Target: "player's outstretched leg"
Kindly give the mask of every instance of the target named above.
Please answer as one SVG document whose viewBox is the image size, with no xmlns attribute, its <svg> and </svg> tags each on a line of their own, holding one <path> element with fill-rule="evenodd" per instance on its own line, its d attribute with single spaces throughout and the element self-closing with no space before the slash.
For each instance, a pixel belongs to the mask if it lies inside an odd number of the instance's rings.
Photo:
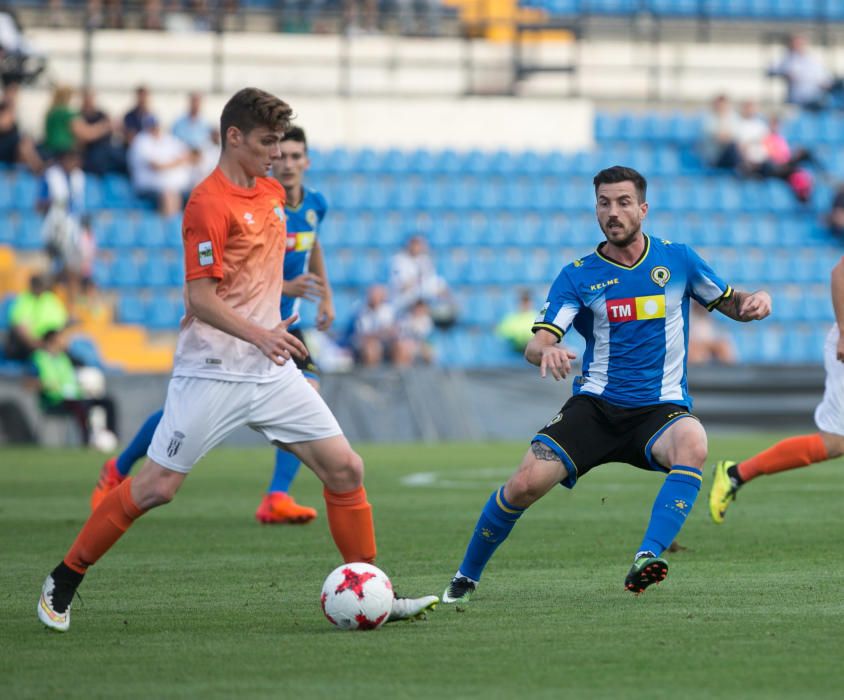
<svg viewBox="0 0 844 700">
<path fill-rule="evenodd" d="M 443 593 L 443 602 L 447 604 L 468 602 L 478 585 L 484 568 L 502 542 L 506 539 L 525 509 L 519 508 L 508 502 L 504 495 L 504 485 L 491 494 L 480 515 L 460 566 L 458 570 Z"/>
<path fill-rule="evenodd" d="M 634 558 L 634 562 L 624 581 L 625 589 L 636 594 L 642 593 L 647 587 L 665 579 L 668 571 L 668 563 L 658 556 L 671 545 L 692 509 L 702 482 L 702 470 L 689 466 L 676 464 L 672 467 L 655 499 L 649 523 L 642 543 Z"/>
<path fill-rule="evenodd" d="M 96 509 L 106 495 L 123 481 L 129 473 L 135 463 L 146 455 L 154 433 L 164 411 L 160 409 L 149 416 L 139 429 L 133 438 L 120 454 L 107 460 L 101 469 L 100 476 L 91 496 L 90 503 L 92 512 Z"/>
<path fill-rule="evenodd" d="M 301 462 L 297 456 L 283 449 L 276 449 L 274 473 L 268 491 L 264 496 L 255 514 L 257 520 L 264 524 L 306 524 L 317 518 L 317 511 L 313 508 L 298 504 L 288 492 L 291 484 L 299 469 Z"/>
<path fill-rule="evenodd" d="M 839 456 L 844 448 L 844 438 L 830 433 L 817 433 L 808 435 L 791 437 L 783 440 L 763 451 L 739 463 L 727 460 L 720 461 L 715 465 L 713 483 L 709 496 L 710 514 L 714 522 L 720 524 L 724 521 L 727 508 L 735 499 L 738 490 L 747 482 L 759 477 L 806 466 Z"/>
<path fill-rule="evenodd" d="M 713 468 L 713 479 L 709 494 L 709 511 L 713 522 L 720 524 L 724 522 L 725 517 L 728 506 L 736 499 L 737 492 L 741 484 L 737 477 L 736 467 L 738 463 L 728 460 L 719 460 Z"/>
</svg>

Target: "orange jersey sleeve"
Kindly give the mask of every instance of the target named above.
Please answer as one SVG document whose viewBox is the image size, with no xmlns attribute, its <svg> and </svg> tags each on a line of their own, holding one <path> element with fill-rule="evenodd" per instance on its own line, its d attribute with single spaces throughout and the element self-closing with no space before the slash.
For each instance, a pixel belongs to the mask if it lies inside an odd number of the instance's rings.
<svg viewBox="0 0 844 700">
<path fill-rule="evenodd" d="M 227 207 L 221 205 L 221 198 L 214 197 L 212 192 L 206 189 L 193 192 L 183 215 L 183 238 L 186 281 L 208 277 L 222 280 L 224 272 L 223 254 L 229 235 L 231 224 Z"/>
</svg>

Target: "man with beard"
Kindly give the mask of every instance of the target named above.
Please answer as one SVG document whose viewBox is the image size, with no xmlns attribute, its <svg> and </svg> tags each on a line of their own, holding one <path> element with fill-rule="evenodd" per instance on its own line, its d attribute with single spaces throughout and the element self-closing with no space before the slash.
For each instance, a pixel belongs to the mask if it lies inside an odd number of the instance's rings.
<svg viewBox="0 0 844 700">
<path fill-rule="evenodd" d="M 570 373 L 575 354 L 558 343 L 571 325 L 586 339 L 581 376 L 574 377 L 572 398 L 534 437 L 522 463 L 505 485 L 494 491 L 484 507 L 460 567 L 444 593 L 443 603 L 466 603 L 475 591 L 484 567 L 525 510 L 558 483 L 570 488 L 594 466 L 622 461 L 638 468 L 668 474 L 654 502 L 649 524 L 624 583 L 626 590 L 638 594 L 667 577 L 668 563 L 661 557 L 683 525 L 700 489 L 707 452 L 706 432 L 692 412 L 685 378 L 690 298 L 739 321 L 761 320 L 770 314 L 772 300 L 766 291 L 742 292 L 729 287 L 690 247 L 646 236 L 641 227 L 648 210 L 645 177 L 631 168 L 616 166 L 598 172 L 594 179 L 597 219 L 606 240 L 592 253 L 564 267 L 551 287 L 546 303 L 533 326 L 534 336 L 524 352 L 527 360 L 560 381 Z"/>
</svg>

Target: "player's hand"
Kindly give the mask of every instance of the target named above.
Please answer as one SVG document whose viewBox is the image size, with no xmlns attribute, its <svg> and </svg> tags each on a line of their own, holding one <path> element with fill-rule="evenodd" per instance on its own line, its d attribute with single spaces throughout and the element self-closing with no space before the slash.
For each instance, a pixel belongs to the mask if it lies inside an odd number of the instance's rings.
<svg viewBox="0 0 844 700">
<path fill-rule="evenodd" d="M 743 301 L 739 310 L 739 317 L 744 320 L 760 320 L 765 318 L 771 313 L 772 303 L 770 295 L 764 291 L 758 291 L 747 296 Z"/>
<path fill-rule="evenodd" d="M 330 297 L 324 296 L 320 301 L 317 309 L 316 326 L 318 330 L 323 331 L 328 330 L 335 318 L 336 314 L 333 301 Z"/>
<path fill-rule="evenodd" d="M 323 279 L 314 273 L 307 272 L 290 280 L 284 280 L 283 285 L 283 294 L 288 296 L 299 297 L 314 301 L 320 299 L 324 296 L 326 287 Z"/>
<path fill-rule="evenodd" d="M 545 379 L 548 371 L 558 381 L 565 378 L 571 372 L 571 361 L 576 358 L 576 354 L 564 347 L 557 345 L 543 347 L 541 351 L 541 358 L 539 366 L 541 376 Z"/>
<path fill-rule="evenodd" d="M 267 332 L 266 336 L 260 343 L 256 344 L 263 353 L 277 365 L 284 365 L 293 355 L 303 360 L 307 355 L 307 349 L 300 340 L 289 332 L 288 327 L 297 321 L 299 316 L 294 313 L 274 328 Z"/>
</svg>

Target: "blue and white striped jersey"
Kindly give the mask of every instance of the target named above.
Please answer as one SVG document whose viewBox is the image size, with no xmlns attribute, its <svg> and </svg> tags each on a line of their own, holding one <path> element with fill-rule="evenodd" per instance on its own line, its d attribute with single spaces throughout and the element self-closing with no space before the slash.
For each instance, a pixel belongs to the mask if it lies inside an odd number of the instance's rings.
<svg viewBox="0 0 844 700">
<path fill-rule="evenodd" d="M 283 275 L 286 280 L 292 279 L 308 271 L 310 258 L 318 233 L 318 229 L 327 212 L 327 205 L 325 197 L 315 190 L 303 188 L 303 198 L 297 207 L 285 206 L 287 225 L 287 236 Z M 282 320 L 299 311 L 301 298 L 282 295 L 280 308 Z M 299 327 L 299 321 L 292 327 Z"/>
<path fill-rule="evenodd" d="M 617 263 L 602 255 L 600 246 L 595 252 L 564 267 L 552 285 L 546 302 L 533 327 L 534 332 L 542 328 L 561 338 L 571 325 L 586 339 L 581 376 L 575 378 L 573 392 L 598 396 L 613 404 L 625 407 L 636 407 L 664 403 L 676 403 L 691 408 L 692 402 L 687 390 L 686 363 L 689 329 L 689 301 L 692 297 L 711 311 L 720 301 L 732 295 L 733 291 L 689 246 L 646 237 L 644 250 L 640 260 L 630 267 Z"/>
</svg>

